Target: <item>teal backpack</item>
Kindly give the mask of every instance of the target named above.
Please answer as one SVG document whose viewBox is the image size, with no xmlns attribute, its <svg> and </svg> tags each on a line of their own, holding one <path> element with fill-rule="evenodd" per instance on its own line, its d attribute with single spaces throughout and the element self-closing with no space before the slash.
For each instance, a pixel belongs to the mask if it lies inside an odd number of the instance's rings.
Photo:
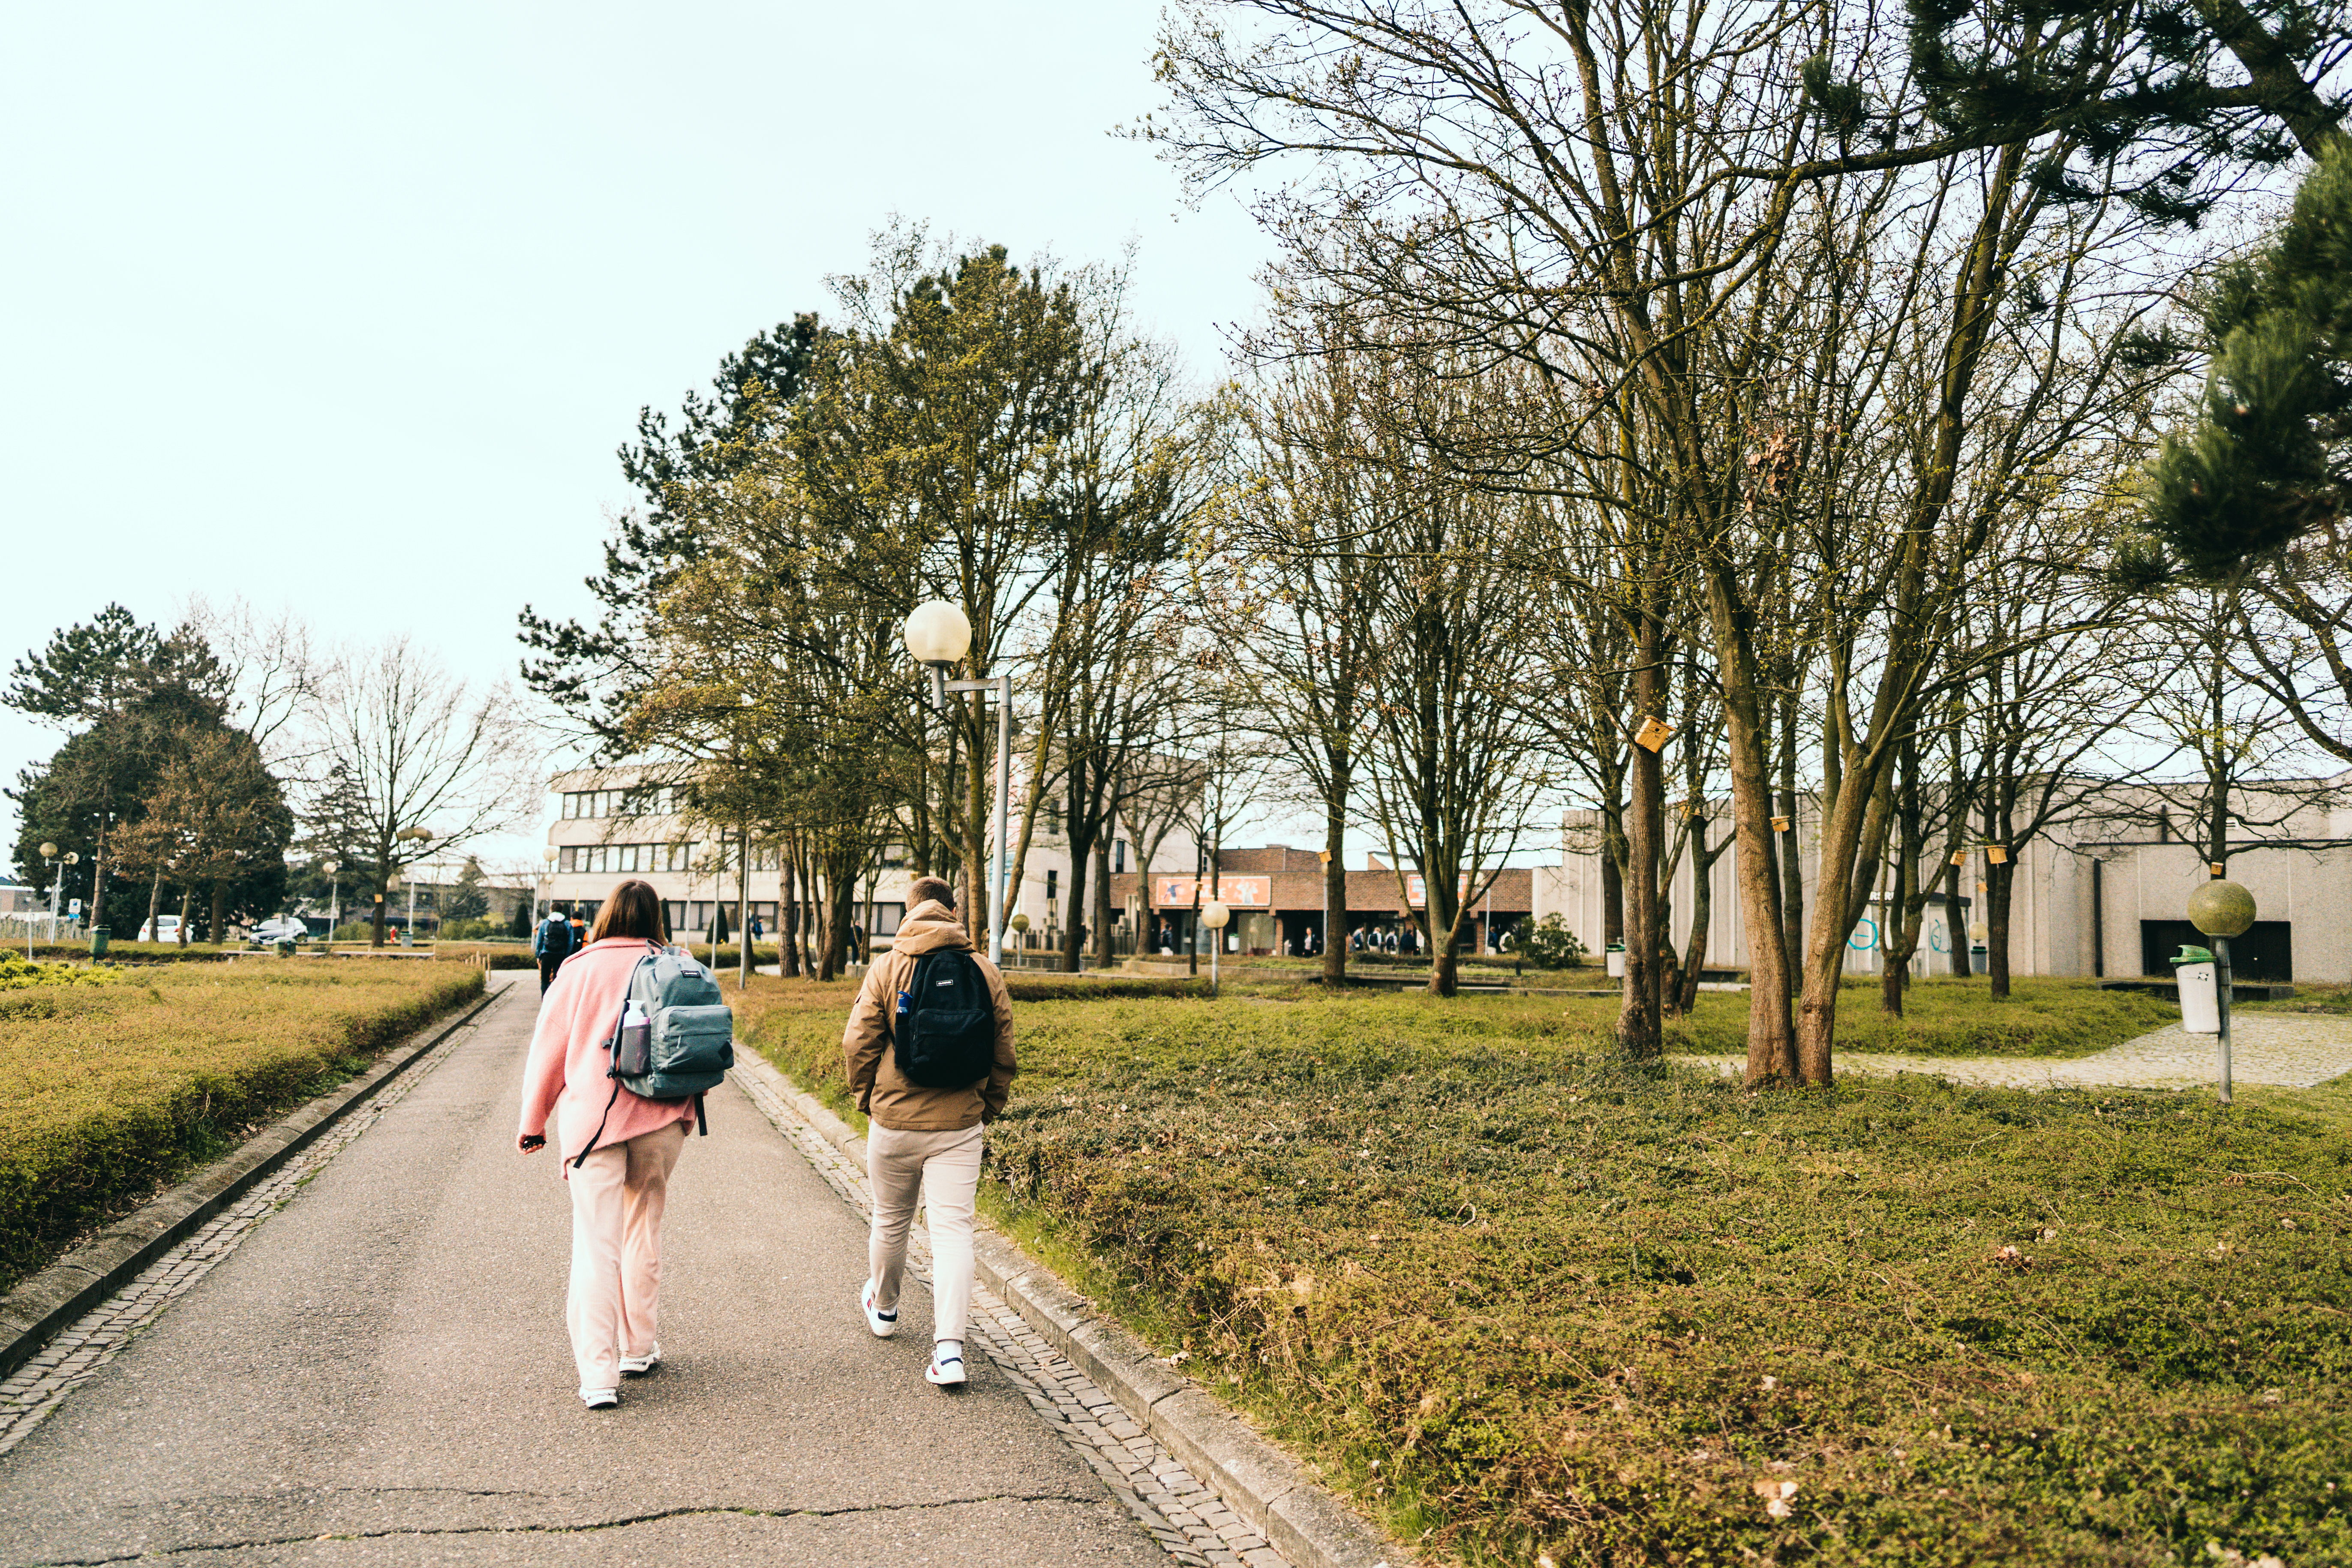
<svg viewBox="0 0 2352 1568">
<path fill-rule="evenodd" d="M 622 1009 L 605 1046 L 610 1054 L 607 1075 L 616 1082 L 606 1107 L 606 1118 L 622 1088 L 647 1099 L 673 1100 L 693 1098 L 701 1135 L 708 1135 L 703 1094 L 719 1085 L 733 1064 L 733 1018 L 713 973 L 684 950 L 649 943 L 649 952 L 636 963 L 625 990 Z M 604 1123 L 601 1118 L 597 1133 L 573 1163 L 576 1169 L 601 1140 Z"/>
</svg>

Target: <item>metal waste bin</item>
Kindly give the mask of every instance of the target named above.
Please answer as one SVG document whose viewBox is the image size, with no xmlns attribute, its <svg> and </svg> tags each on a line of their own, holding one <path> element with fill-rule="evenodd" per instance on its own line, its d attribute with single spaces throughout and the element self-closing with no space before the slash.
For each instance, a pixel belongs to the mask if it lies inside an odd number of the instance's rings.
<svg viewBox="0 0 2352 1568">
<path fill-rule="evenodd" d="M 90 954 L 92 958 L 101 958 L 108 954 L 110 938 L 110 928 L 105 925 L 92 926 L 90 932 Z"/>
<path fill-rule="evenodd" d="M 2168 961 L 2174 965 L 2185 1033 L 2219 1035 L 2220 1029 L 2216 966 L 2213 954 L 2205 948 L 2184 945 L 2179 953 Z"/>
<path fill-rule="evenodd" d="M 1605 961 L 1606 974 L 1612 978 L 1622 978 L 1626 970 L 1625 949 L 1622 943 L 1612 942 L 1606 945 Z"/>
</svg>

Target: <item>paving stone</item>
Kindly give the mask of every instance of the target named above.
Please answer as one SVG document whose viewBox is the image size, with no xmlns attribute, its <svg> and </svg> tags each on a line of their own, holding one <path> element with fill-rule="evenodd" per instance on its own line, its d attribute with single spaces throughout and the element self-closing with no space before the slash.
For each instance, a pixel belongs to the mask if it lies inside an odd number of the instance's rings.
<svg viewBox="0 0 2352 1568">
<path fill-rule="evenodd" d="M 1142 1429 L 1132 1416 L 991 1290 L 974 1282 L 968 1334 L 996 1369 L 1025 1394 L 1040 1417 L 1104 1475 L 1106 1487 L 1166 1550 L 1171 1560 L 1189 1568 L 1248 1563 L 1251 1568 L 1291 1568 L 1290 1564 Z M 861 1214 L 871 1216 L 871 1199 L 864 1172 L 807 1121 L 761 1076 L 745 1073 L 740 1081 L 768 1119 L 835 1191 Z M 909 1272 L 929 1282 L 928 1233 L 919 1223 L 909 1236 Z M 1229 1523 L 1220 1526 L 1207 1522 L 1211 1512 Z M 1113 1474 L 1129 1479 L 1126 1486 L 1109 1479 Z"/>
<path fill-rule="evenodd" d="M 1979 1087 L 2188 1089 L 2214 1084 L 2218 1079 L 2218 1042 L 2213 1035 L 2190 1035 L 2175 1024 L 2086 1057 L 2061 1060 L 2025 1058 L 1945 1058 L 1888 1054 L 1840 1053 L 1839 1070 L 1876 1074 L 1919 1073 Z M 2232 1083 L 2308 1088 L 2352 1071 L 2352 1020 L 2341 1016 L 2242 1013 L 2232 1017 Z M 1675 1059 L 1733 1075 L 1745 1071 L 1745 1058 L 1687 1057 Z"/>
</svg>

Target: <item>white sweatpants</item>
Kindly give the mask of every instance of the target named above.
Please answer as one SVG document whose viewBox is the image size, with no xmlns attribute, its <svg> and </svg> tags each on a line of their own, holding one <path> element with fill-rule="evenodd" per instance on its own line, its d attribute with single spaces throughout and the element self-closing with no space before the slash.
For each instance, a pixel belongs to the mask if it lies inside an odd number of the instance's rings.
<svg viewBox="0 0 2352 1568">
<path fill-rule="evenodd" d="M 919 1197 L 926 1205 L 933 1267 L 934 1342 L 963 1340 L 973 1277 L 973 1230 L 976 1190 L 982 1162 L 983 1127 L 945 1131 L 908 1131 L 870 1125 L 867 1134 L 868 1171 L 875 1204 L 869 1243 L 869 1265 L 877 1310 L 894 1310 L 900 1298 L 908 1235 Z"/>
</svg>

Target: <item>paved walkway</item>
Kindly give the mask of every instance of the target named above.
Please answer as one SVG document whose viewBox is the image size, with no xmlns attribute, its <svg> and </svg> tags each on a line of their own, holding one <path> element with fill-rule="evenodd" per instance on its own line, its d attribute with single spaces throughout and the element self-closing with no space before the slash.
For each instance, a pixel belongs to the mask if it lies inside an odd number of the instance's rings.
<svg viewBox="0 0 2352 1568">
<path fill-rule="evenodd" d="M 1160 1517 L 1187 1479 L 1145 1470 L 1160 1511 L 1103 1451 L 1108 1402 L 1018 1324 L 983 1315 L 971 1387 L 950 1395 L 925 1384 L 927 1293 L 910 1290 L 906 1334 L 875 1342 L 855 1310 L 866 1248 L 863 1219 L 741 1091 L 713 1096 L 709 1139 L 690 1141 L 671 1188 L 661 1370 L 630 1384 L 620 1412 L 583 1410 L 562 1325 L 570 1213 L 551 1160 L 512 1153 L 513 1105 L 537 988 L 516 985 L 332 1148 L 195 1237 L 73 1330 L 74 1342 L 1 1390 L 0 1563 L 100 1564 L 148 1556 L 225 1568 L 282 1563 L 706 1563 L 1154 1567 L 1171 1562 L 1279 1563 L 1254 1540 L 1228 1551 Z M 1185 1525 L 1223 1511 L 1194 1486 Z"/>
<path fill-rule="evenodd" d="M 2076 1087 L 2188 1088 L 2213 1084 L 2219 1076 L 2216 1037 L 2190 1035 L 2174 1024 L 2090 1056 L 2072 1058 L 1951 1058 L 1851 1053 L 1838 1055 L 1835 1065 L 1841 1072 L 1929 1074 L 1972 1086 L 2039 1088 Z M 2232 1018 L 2232 1079 L 2235 1084 L 2308 1088 L 2352 1072 L 2352 1016 L 2239 1014 Z M 1745 1058 L 1694 1056 L 1676 1059 L 1733 1075 L 1745 1070 Z"/>
</svg>

